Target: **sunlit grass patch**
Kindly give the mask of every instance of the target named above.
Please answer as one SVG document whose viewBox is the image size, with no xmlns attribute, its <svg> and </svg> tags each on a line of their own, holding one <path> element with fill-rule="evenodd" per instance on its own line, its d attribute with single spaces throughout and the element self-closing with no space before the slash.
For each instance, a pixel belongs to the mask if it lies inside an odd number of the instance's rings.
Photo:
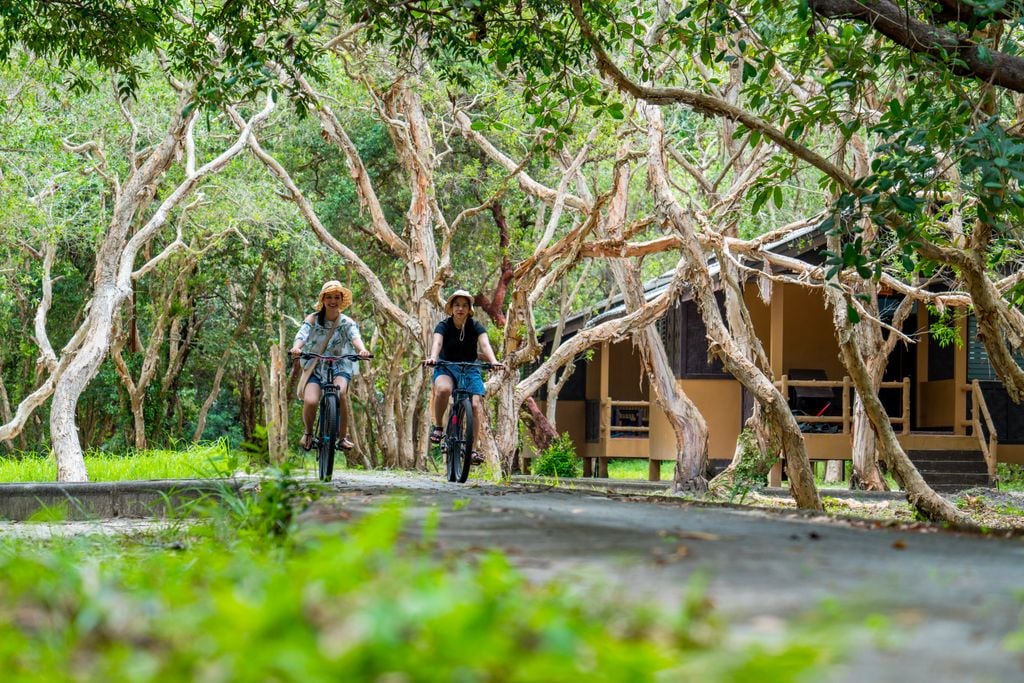
<svg viewBox="0 0 1024 683">
<path fill-rule="evenodd" d="M 611 459 L 608 463 L 608 478 L 613 479 L 630 479 L 649 480 L 648 459 L 639 459 Z M 675 461 L 660 461 L 660 478 L 664 481 L 672 481 L 674 474 Z"/>
<path fill-rule="evenodd" d="M 225 440 L 211 443 L 193 445 L 183 450 L 166 450 L 156 449 L 117 454 L 94 451 L 85 454 L 85 464 L 90 480 L 95 482 L 166 479 L 212 478 L 230 475 L 236 463 Z M 0 457 L 0 483 L 45 482 L 55 481 L 57 474 L 56 462 L 52 456 L 27 455 L 20 458 Z"/>
</svg>

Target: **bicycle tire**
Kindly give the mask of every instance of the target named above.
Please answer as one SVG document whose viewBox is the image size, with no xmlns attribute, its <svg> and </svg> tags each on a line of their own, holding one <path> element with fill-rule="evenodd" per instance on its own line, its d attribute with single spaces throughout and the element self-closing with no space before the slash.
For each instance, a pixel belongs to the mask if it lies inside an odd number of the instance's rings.
<svg viewBox="0 0 1024 683">
<path fill-rule="evenodd" d="M 451 482 L 456 482 L 458 474 L 456 468 L 460 455 L 459 448 L 457 442 L 457 426 L 459 419 L 456 407 L 452 406 L 449 417 L 448 423 L 442 444 L 443 456 L 445 460 L 445 466 L 447 479 Z"/>
<path fill-rule="evenodd" d="M 448 480 L 463 483 L 468 479 L 471 463 L 471 456 L 473 444 L 473 413 L 471 399 L 465 398 L 457 404 L 453 412 L 453 418 L 449 424 L 449 431 L 453 438 L 449 442 L 449 455 L 451 466 Z"/>
<path fill-rule="evenodd" d="M 332 479 L 338 431 L 338 416 L 337 395 L 327 392 L 324 396 L 321 407 L 320 424 L 321 437 L 318 450 L 318 472 L 320 481 L 328 482 Z"/>
</svg>

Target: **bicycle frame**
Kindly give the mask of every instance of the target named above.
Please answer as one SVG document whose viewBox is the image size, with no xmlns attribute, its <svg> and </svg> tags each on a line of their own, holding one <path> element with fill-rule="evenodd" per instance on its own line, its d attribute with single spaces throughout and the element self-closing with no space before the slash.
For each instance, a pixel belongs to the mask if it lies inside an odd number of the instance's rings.
<svg viewBox="0 0 1024 683">
<path fill-rule="evenodd" d="M 334 459 L 339 434 L 340 418 L 340 399 L 338 387 L 335 383 L 335 364 L 348 360 L 354 361 L 369 360 L 372 356 L 365 357 L 353 354 L 346 354 L 339 356 L 328 356 L 312 353 L 301 353 L 300 358 L 307 359 L 314 358 L 325 363 L 327 376 L 321 380 L 321 394 L 318 406 L 318 416 L 314 438 L 317 449 L 318 474 L 321 481 L 330 481 L 333 473 Z"/>
<path fill-rule="evenodd" d="M 468 479 L 474 438 L 474 417 L 472 403 L 472 394 L 459 386 L 459 378 L 452 373 L 453 389 L 449 405 L 448 425 L 442 443 L 446 458 L 446 472 L 449 481 L 463 483 Z M 492 364 L 477 362 L 458 362 L 437 360 L 434 367 L 451 367 L 491 369 Z"/>
</svg>

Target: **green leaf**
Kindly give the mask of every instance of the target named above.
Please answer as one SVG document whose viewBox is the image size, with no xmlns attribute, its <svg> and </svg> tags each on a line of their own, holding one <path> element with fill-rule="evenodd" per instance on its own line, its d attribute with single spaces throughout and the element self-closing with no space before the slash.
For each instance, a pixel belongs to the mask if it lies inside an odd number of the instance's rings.
<svg viewBox="0 0 1024 683">
<path fill-rule="evenodd" d="M 892 197 L 892 201 L 899 210 L 905 213 L 915 213 L 917 210 L 917 204 L 913 197 L 897 195 Z"/>
</svg>

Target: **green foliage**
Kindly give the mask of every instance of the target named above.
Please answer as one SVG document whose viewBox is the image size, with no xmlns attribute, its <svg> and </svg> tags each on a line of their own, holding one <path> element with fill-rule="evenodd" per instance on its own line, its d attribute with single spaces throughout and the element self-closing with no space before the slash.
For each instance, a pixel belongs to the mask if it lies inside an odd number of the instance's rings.
<svg viewBox="0 0 1024 683">
<path fill-rule="evenodd" d="M 219 517 L 222 523 L 226 521 L 228 529 L 237 530 L 248 535 L 258 543 L 266 542 L 277 544 L 289 541 L 297 526 L 297 517 L 319 498 L 323 490 L 322 484 L 296 480 L 288 468 L 267 468 L 262 472 L 254 493 L 245 491 L 238 493 L 226 487 L 212 499 L 199 502 L 209 516 Z"/>
<path fill-rule="evenodd" d="M 946 309 L 941 312 L 929 305 L 928 309 L 934 319 L 929 327 L 929 333 L 936 341 L 940 347 L 946 347 L 952 344 L 955 348 L 959 348 L 964 344 L 956 324 L 958 313 L 953 310 Z"/>
<path fill-rule="evenodd" d="M 1024 491 L 1024 465 L 1009 463 L 997 463 L 997 472 L 998 486 L 1000 490 Z"/>
<path fill-rule="evenodd" d="M 327 16 L 324 1 L 300 2 L 293 0 L 269 3 L 258 0 L 202 0 L 198 2 L 94 0 L 82 3 L 51 2 L 44 0 L 8 0 L 0 5 L 0 61 L 6 61 L 18 45 L 66 70 L 71 89 L 82 92 L 92 86 L 92 77 L 82 65 L 95 65 L 99 70 L 116 72 L 118 95 L 125 99 L 135 94 L 146 71 L 144 58 L 160 50 L 172 72 L 195 81 L 199 101 L 216 105 L 262 89 L 277 87 L 279 82 L 265 66 L 268 61 L 284 62 L 287 68 L 300 68 L 308 75 L 320 75 L 315 63 L 317 48 L 311 35 Z M 212 33 L 220 38 L 219 45 L 208 39 Z M 302 99 L 297 85 L 289 88 Z"/>
<path fill-rule="evenodd" d="M 532 470 L 534 474 L 544 476 L 552 476 L 564 478 L 574 478 L 582 475 L 582 462 L 577 456 L 574 445 L 567 431 L 556 437 L 550 444 L 532 464 Z"/>
<path fill-rule="evenodd" d="M 268 432 L 265 425 L 259 424 L 255 427 L 250 439 L 241 443 L 239 449 L 248 459 L 251 464 L 263 464 L 268 463 L 270 458 Z"/>
<path fill-rule="evenodd" d="M 519 681 L 526 682 L 698 680 L 778 682 L 804 680 L 836 659 L 843 641 L 835 623 L 778 635 L 771 645 L 738 644 L 715 616 L 697 583 L 673 611 L 625 606 L 612 599 L 593 600 L 593 593 L 561 580 L 541 585 L 527 581 L 500 553 L 487 553 L 474 562 L 438 560 L 425 546 L 401 538 L 404 528 L 402 509 L 391 505 L 349 526 L 313 527 L 291 545 L 267 546 L 244 534 L 228 541 L 189 534 L 119 547 L 105 539 L 77 539 L 50 546 L 19 541 L 0 548 L 0 668 L 9 682 L 131 680 L 140 682 L 205 680 L 258 681 L 404 680 L 417 681 Z"/>
<path fill-rule="evenodd" d="M 737 439 L 741 454 L 740 460 L 734 468 L 732 485 L 730 491 L 730 497 L 734 499 L 738 498 L 741 503 L 750 492 L 766 486 L 768 475 L 771 469 L 778 461 L 778 457 L 761 451 L 758 445 L 756 437 L 749 428 L 745 428 L 740 434 Z"/>
</svg>

